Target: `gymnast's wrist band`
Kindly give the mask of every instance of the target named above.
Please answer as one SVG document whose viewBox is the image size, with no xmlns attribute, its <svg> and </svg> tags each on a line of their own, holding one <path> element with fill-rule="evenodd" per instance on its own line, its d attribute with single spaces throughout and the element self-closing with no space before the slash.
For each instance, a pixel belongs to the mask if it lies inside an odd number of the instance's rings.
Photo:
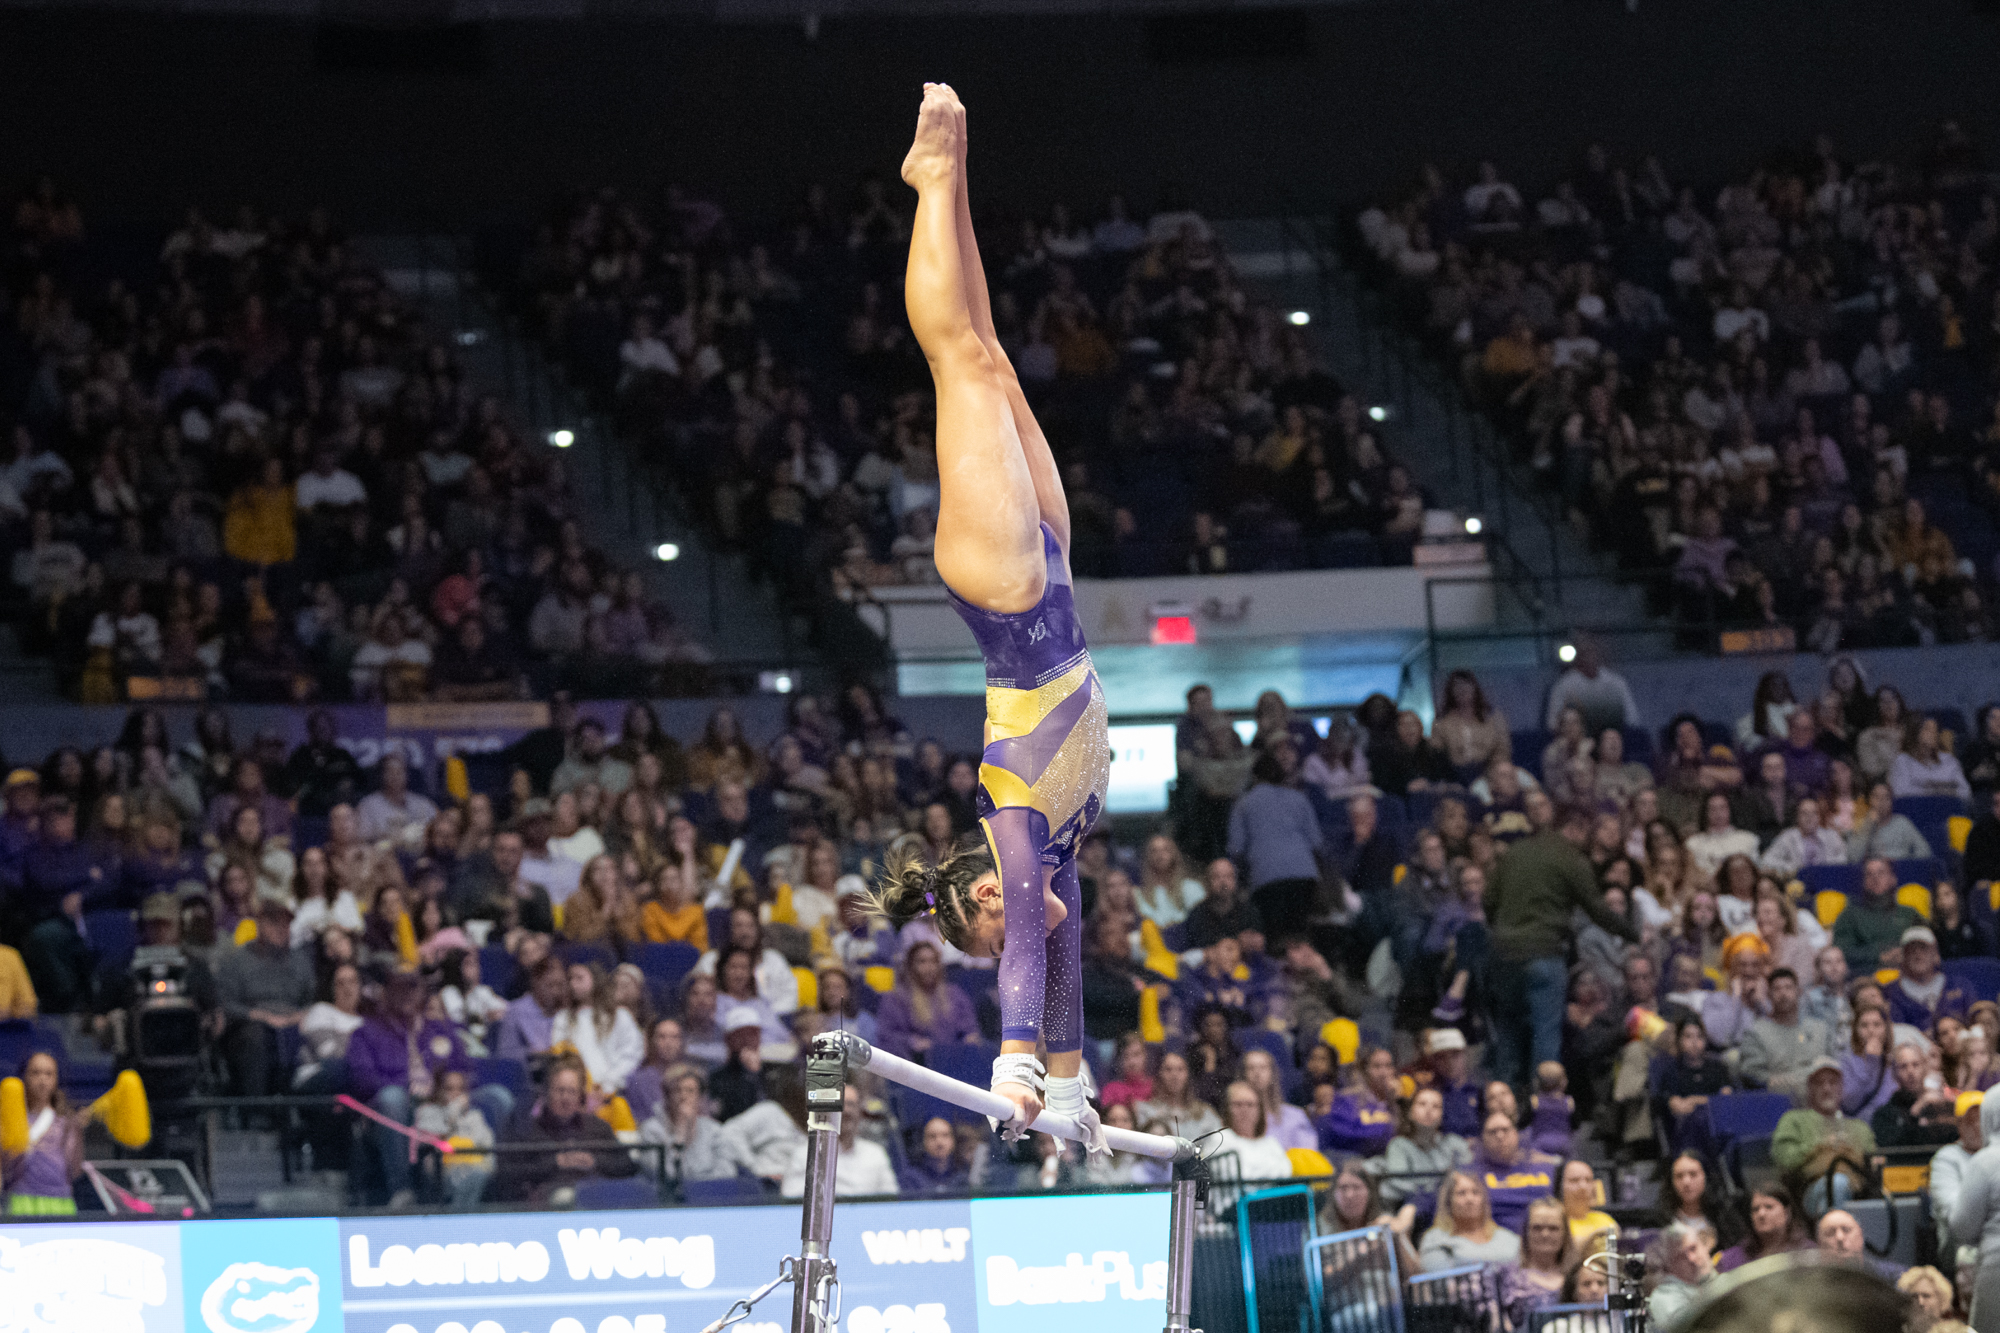
<svg viewBox="0 0 2000 1333">
<path fill-rule="evenodd" d="M 1032 1053 L 1003 1053 L 994 1059 L 991 1086 L 997 1089 L 1001 1084 L 1012 1084 L 1024 1087 L 1039 1094 L 1044 1084 L 1044 1066 Z"/>
<path fill-rule="evenodd" d="M 1051 1075 L 1046 1077 L 1044 1084 L 1044 1104 L 1049 1111 L 1074 1118 L 1076 1113 L 1088 1107 L 1081 1078 L 1076 1076 L 1064 1077 Z"/>
</svg>

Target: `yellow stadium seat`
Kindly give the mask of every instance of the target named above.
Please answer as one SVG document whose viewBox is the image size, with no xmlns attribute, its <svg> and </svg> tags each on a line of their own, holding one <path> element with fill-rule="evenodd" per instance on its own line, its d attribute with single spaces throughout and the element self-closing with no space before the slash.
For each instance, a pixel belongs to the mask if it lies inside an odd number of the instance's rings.
<svg viewBox="0 0 2000 1333">
<path fill-rule="evenodd" d="M 1150 920 L 1142 920 L 1139 927 L 1143 959 L 1146 968 L 1169 980 L 1178 980 L 1179 958 L 1165 946 L 1162 934 L 1157 924 Z"/>
<path fill-rule="evenodd" d="M 1140 992 L 1139 1017 L 1139 1032 L 1142 1040 L 1149 1044 L 1156 1045 L 1165 1041 L 1166 1033 L 1160 1014 L 1160 996 L 1158 988 L 1149 986 Z"/>
<path fill-rule="evenodd" d="M 1989 905 L 1996 913 L 2000 913 L 2000 880 L 1995 880 L 1989 884 L 1988 892 L 1989 900 Z"/>
<path fill-rule="evenodd" d="M 1921 884 L 1910 883 L 1902 886 L 1897 892 L 1898 903 L 1912 908 L 1928 922 L 1931 918 L 1931 891 Z"/>
<path fill-rule="evenodd" d="M 1295 1148 L 1287 1150 L 1294 1177 L 1330 1176 L 1334 1174 L 1333 1164 L 1325 1155 L 1314 1149 Z"/>
<path fill-rule="evenodd" d="M 238 947 L 245 946 L 257 938 L 257 926 L 254 917 L 247 917 L 238 922 L 232 935 L 233 943 Z"/>
<path fill-rule="evenodd" d="M 777 886 L 773 902 L 766 907 L 765 923 L 770 924 L 796 925 L 798 921 L 794 902 L 792 886 L 781 881 Z"/>
<path fill-rule="evenodd" d="M 1795 903 L 1801 900 L 1805 893 L 1805 886 L 1801 880 L 1793 879 L 1784 886 L 1785 894 Z"/>
<path fill-rule="evenodd" d="M 1900 970 L 1892 968 L 1881 968 L 1874 973 L 1874 980 L 1878 985 L 1887 986 L 1898 980 L 1900 976 Z"/>
<path fill-rule="evenodd" d="M 1963 855 L 1973 822 L 1969 817 L 1960 815 L 1948 817 L 1947 824 L 1948 840 L 1953 852 Z"/>
<path fill-rule="evenodd" d="M 1392 886 L 1399 886 L 1407 874 L 1408 869 L 1406 864 L 1397 864 L 1392 871 Z"/>
<path fill-rule="evenodd" d="M 468 800 L 471 793 L 467 768 L 464 759 L 456 754 L 447 758 L 444 768 L 444 780 L 446 789 L 455 800 L 462 804 Z"/>
<path fill-rule="evenodd" d="M 1345 1018 L 1334 1018 L 1324 1025 L 1320 1033 L 1320 1040 L 1334 1050 L 1339 1064 L 1344 1065 L 1352 1064 L 1357 1056 L 1360 1043 L 1360 1034 L 1358 1026 L 1353 1020 Z"/>
<path fill-rule="evenodd" d="M 818 1004 L 817 987 L 817 975 L 813 970 L 803 967 L 793 967 L 793 971 L 798 987 L 800 1009 L 808 1011 L 816 1009 Z"/>
<path fill-rule="evenodd" d="M 623 1096 L 614 1096 L 604 1103 L 597 1111 L 598 1117 L 614 1131 L 636 1133 L 638 1126 L 627 1101 Z"/>
<path fill-rule="evenodd" d="M 895 975 L 892 967 L 876 964 L 865 969 L 863 977 L 866 984 L 879 994 L 885 994 L 894 989 L 895 983 Z"/>
<path fill-rule="evenodd" d="M 1830 929 L 1835 923 L 1847 904 L 1847 895 L 1835 890 L 1822 890 L 1815 896 L 1814 907 L 1815 915 L 1822 926 Z"/>
</svg>

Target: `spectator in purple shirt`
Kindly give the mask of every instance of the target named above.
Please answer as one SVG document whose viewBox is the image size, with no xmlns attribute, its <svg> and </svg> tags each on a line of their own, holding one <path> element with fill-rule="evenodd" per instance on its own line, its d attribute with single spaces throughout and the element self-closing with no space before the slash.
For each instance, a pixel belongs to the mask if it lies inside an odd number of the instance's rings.
<svg viewBox="0 0 2000 1333">
<path fill-rule="evenodd" d="M 501 1020 L 494 1046 L 495 1054 L 501 1058 L 523 1060 L 550 1049 L 555 1014 L 568 1005 L 568 986 L 565 969 L 554 957 L 543 957 L 530 971 L 530 988 L 528 993 L 510 1002 Z"/>
<path fill-rule="evenodd" d="M 1817 745 L 1818 723 L 1811 709 L 1802 707 L 1793 710 L 1786 722 L 1786 736 L 1783 742 L 1772 744 L 1767 751 L 1781 754 L 1785 758 L 1787 779 L 1796 786 L 1812 792 L 1823 791 L 1828 785 L 1831 758 Z"/>
<path fill-rule="evenodd" d="M 1530 1203 L 1555 1193 L 1559 1159 L 1530 1150 L 1523 1144 L 1513 1117 L 1500 1110 L 1488 1114 L 1470 1169 L 1485 1183 L 1491 1198 L 1494 1218 L 1500 1225 L 1518 1233 L 1522 1227 Z"/>
<path fill-rule="evenodd" d="M 471 1075 L 471 1065 L 457 1030 L 447 1021 L 423 1018 L 428 991 L 420 975 L 398 972 L 389 978 L 377 1014 L 365 1022 L 350 1038 L 347 1055 L 350 1085 L 355 1096 L 383 1115 L 405 1126 L 413 1123 L 416 1106 L 431 1096 L 438 1076 L 447 1069 Z M 407 1138 L 386 1125 L 372 1125 L 368 1139 L 376 1155 L 389 1205 L 399 1207 L 414 1202 Z M 510 1123 L 514 1098 L 503 1086 L 491 1085 L 477 1089 L 472 1098 L 490 1123 Z"/>
<path fill-rule="evenodd" d="M 973 1003 L 962 989 L 944 980 L 940 953 L 928 943 L 915 943 L 905 956 L 900 984 L 882 998 L 876 1017 L 879 1044 L 886 1050 L 922 1062 L 932 1047 L 979 1039 L 979 1032 Z"/>
<path fill-rule="evenodd" d="M 1330 1113 L 1318 1124 L 1320 1147 L 1330 1153 L 1367 1157 L 1380 1156 L 1397 1130 L 1398 1082 L 1394 1056 L 1384 1048 L 1367 1047 L 1357 1060 L 1363 1077 L 1359 1085 L 1336 1097 Z"/>
<path fill-rule="evenodd" d="M 259 811 L 265 836 L 270 838 L 289 837 L 292 832 L 293 813 L 289 803 L 267 791 L 262 765 L 255 758 L 243 757 L 236 760 L 231 776 L 231 789 L 215 798 L 209 805 L 205 823 L 205 832 L 220 838 L 227 836 L 237 810 L 245 805 L 255 805 Z"/>
</svg>

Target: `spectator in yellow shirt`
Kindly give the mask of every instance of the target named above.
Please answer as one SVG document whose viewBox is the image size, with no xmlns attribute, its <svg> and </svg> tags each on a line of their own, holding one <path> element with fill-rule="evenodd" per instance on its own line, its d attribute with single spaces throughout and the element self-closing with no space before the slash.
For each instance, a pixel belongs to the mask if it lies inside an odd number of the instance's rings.
<svg viewBox="0 0 2000 1333">
<path fill-rule="evenodd" d="M 266 460 L 259 482 L 238 487 L 229 497 L 224 519 L 223 544 L 227 554 L 248 564 L 267 565 L 291 562 L 296 552 L 296 514 L 293 490 L 285 481 L 282 461 L 274 458 Z"/>
<path fill-rule="evenodd" d="M 640 921 L 641 934 L 651 943 L 685 942 L 704 954 L 709 948 L 706 914 L 700 902 L 693 901 L 680 863 L 669 862 L 660 866 L 653 879 L 652 892 L 642 901 Z"/>
</svg>

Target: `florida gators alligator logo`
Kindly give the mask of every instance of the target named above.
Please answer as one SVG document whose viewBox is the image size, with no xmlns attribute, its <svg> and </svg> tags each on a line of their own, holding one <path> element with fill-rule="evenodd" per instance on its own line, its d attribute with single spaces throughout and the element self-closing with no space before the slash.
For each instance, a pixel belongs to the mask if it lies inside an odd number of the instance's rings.
<svg viewBox="0 0 2000 1333">
<path fill-rule="evenodd" d="M 210 1333 L 306 1333 L 319 1319 L 319 1277 L 309 1268 L 287 1269 L 254 1262 L 231 1263 L 206 1290 L 201 1301 L 201 1315 Z"/>
</svg>

